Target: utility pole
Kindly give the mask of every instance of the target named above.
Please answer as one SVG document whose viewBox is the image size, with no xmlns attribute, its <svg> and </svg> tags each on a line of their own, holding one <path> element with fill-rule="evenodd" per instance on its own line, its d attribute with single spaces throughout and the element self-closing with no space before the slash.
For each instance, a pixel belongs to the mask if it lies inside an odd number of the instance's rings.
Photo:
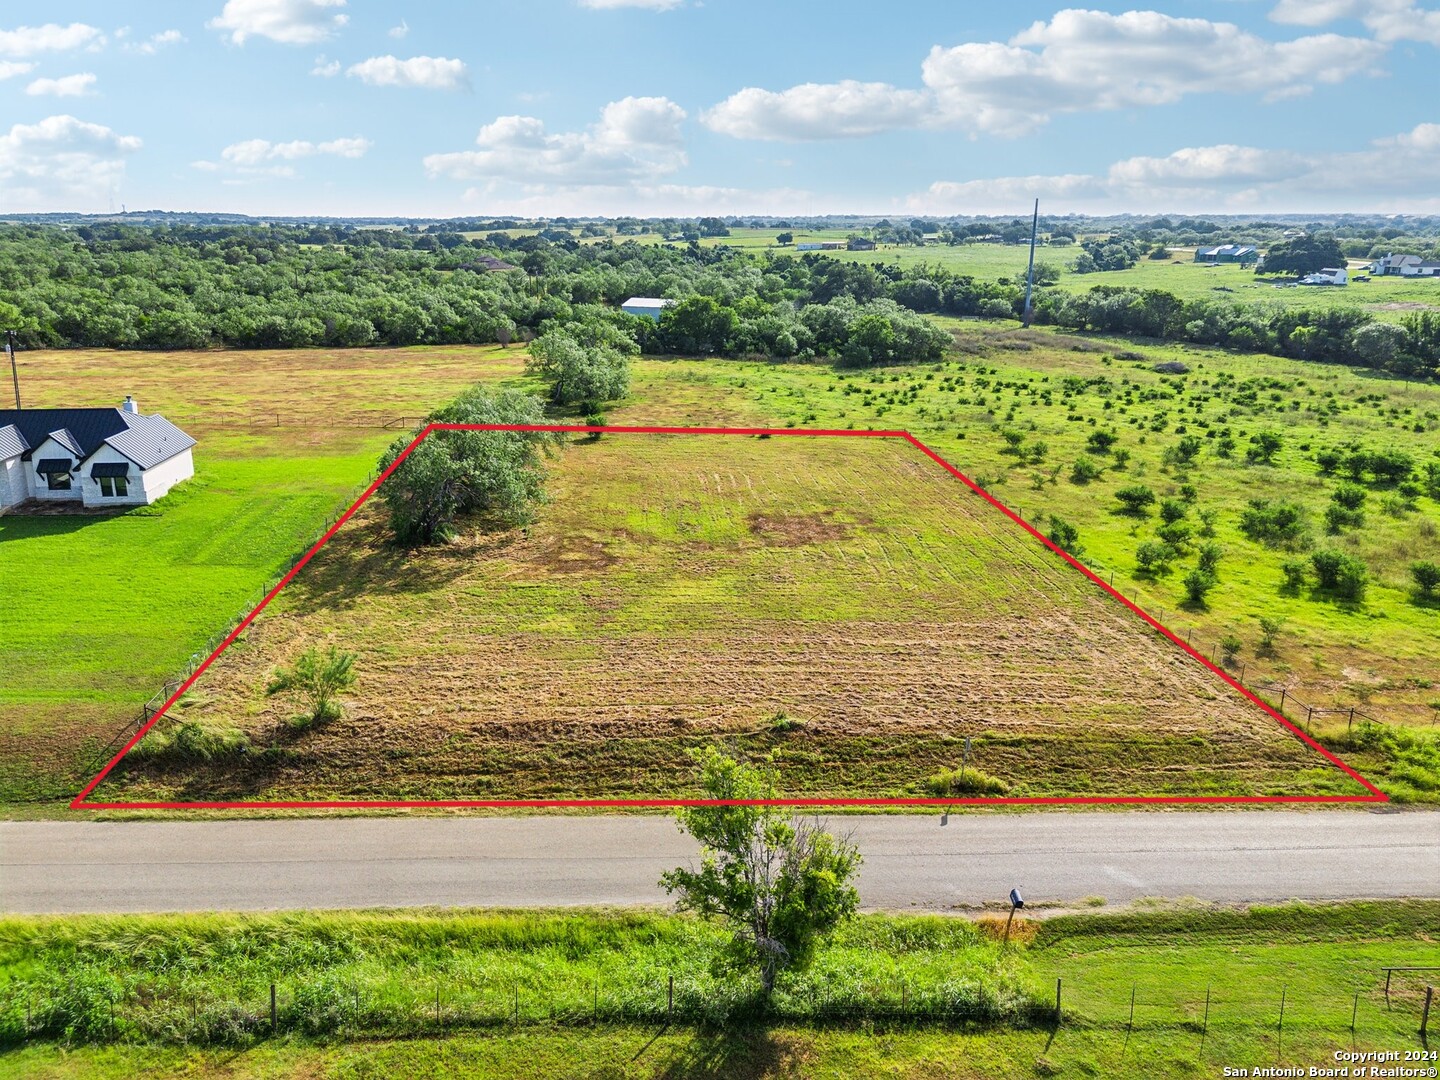
<svg viewBox="0 0 1440 1080">
<path fill-rule="evenodd" d="M 1034 205 L 1034 212 L 1032 220 L 1032 234 L 1030 243 L 1022 324 L 1028 328 L 1031 324 L 1033 317 L 1032 296 L 1035 253 L 1038 231 L 1038 197 Z"/>
<path fill-rule="evenodd" d="M 14 330 L 5 330 L 6 350 L 9 355 L 10 362 L 12 369 L 12 378 L 14 387 L 15 407 L 17 411 L 22 408 L 18 378 L 18 370 L 15 357 L 15 346 L 18 333 Z"/>
</svg>

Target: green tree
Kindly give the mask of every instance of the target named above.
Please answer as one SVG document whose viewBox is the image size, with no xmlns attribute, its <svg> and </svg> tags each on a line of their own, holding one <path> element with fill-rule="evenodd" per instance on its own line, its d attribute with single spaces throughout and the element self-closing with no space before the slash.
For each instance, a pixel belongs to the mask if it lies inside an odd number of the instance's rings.
<svg viewBox="0 0 1440 1080">
<path fill-rule="evenodd" d="M 1050 528 L 1046 535 L 1049 541 L 1073 556 L 1078 557 L 1082 550 L 1080 546 L 1078 529 L 1073 525 L 1053 514 L 1049 518 Z"/>
<path fill-rule="evenodd" d="M 436 430 L 406 451 L 411 441 L 403 438 L 394 443 L 378 463 L 382 472 L 399 462 L 379 488 L 388 508 L 396 539 L 403 544 L 430 544 L 448 539 L 459 516 L 476 512 L 490 515 L 496 524 L 520 525 L 531 519 L 534 505 L 543 501 L 545 473 L 542 460 L 563 445 L 563 437 L 552 432 Z M 430 417 L 431 422 L 453 424 L 535 425 L 544 423 L 543 406 L 538 399 L 513 390 L 494 396 L 476 387 Z"/>
<path fill-rule="evenodd" d="M 306 724 L 317 724 L 338 718 L 343 713 L 336 696 L 356 682 L 354 653 L 343 651 L 332 645 L 323 651 L 316 647 L 307 648 L 289 667 L 281 667 L 273 673 L 267 686 L 267 693 L 272 695 L 288 691 L 304 702 L 309 714 Z"/>
<path fill-rule="evenodd" d="M 1133 517 L 1148 517 L 1148 507 L 1156 501 L 1156 496 L 1153 490 L 1147 486 L 1137 484 L 1118 489 L 1115 493 L 1117 500 L 1122 504 L 1122 512 Z"/>
<path fill-rule="evenodd" d="M 1146 541 L 1137 546 L 1136 553 L 1136 561 L 1142 571 L 1152 575 L 1161 575 L 1167 573 L 1171 564 L 1178 554 L 1170 544 L 1157 541 Z"/>
<path fill-rule="evenodd" d="M 1427 599 L 1435 595 L 1437 588 L 1440 588 L 1440 564 L 1429 561 L 1419 561 L 1411 564 L 1410 571 L 1412 578 L 1415 582 L 1420 596 Z"/>
<path fill-rule="evenodd" d="M 705 805 L 682 808 L 676 815 L 679 826 L 702 844 L 699 869 L 676 868 L 663 874 L 659 884 L 678 898 L 678 908 L 724 919 L 734 932 L 729 956 L 738 967 L 758 973 L 762 995 L 767 1001 L 781 972 L 804 969 L 812 959 L 818 944 L 856 911 L 859 894 L 850 880 L 862 860 L 854 846 L 813 824 L 789 817 L 775 806 L 752 804 L 778 798 L 773 775 L 711 747 L 693 751 L 705 799 L 718 801 L 746 801 L 752 805 Z"/>
<path fill-rule="evenodd" d="M 1181 580 L 1185 588 L 1187 601 L 1194 605 L 1204 605 L 1209 592 L 1219 583 L 1216 576 L 1200 569 L 1194 569 Z"/>
<path fill-rule="evenodd" d="M 629 357 L 623 349 L 607 341 L 583 341 L 588 329 L 583 326 L 571 324 L 548 331 L 532 343 L 526 366 L 527 373 L 546 379 L 551 385 L 551 401 L 559 405 L 576 405 L 592 411 L 602 403 L 623 397 L 628 390 L 630 373 Z"/>
</svg>

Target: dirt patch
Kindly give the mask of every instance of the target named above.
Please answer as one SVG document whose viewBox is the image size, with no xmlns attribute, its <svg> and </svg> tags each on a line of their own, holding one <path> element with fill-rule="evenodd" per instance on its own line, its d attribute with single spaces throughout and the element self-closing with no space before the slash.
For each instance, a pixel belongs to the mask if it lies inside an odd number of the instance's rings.
<svg viewBox="0 0 1440 1080">
<path fill-rule="evenodd" d="M 615 564 L 618 560 L 603 544 L 588 537 L 567 536 L 562 538 L 552 538 L 532 546 L 524 551 L 527 561 L 553 571 L 563 573 L 585 572 L 605 569 Z"/>
<path fill-rule="evenodd" d="M 1440 310 L 1440 305 L 1431 304 L 1415 301 L 1392 301 L 1365 305 L 1367 310 L 1384 311 L 1403 311 Z"/>
<path fill-rule="evenodd" d="M 834 519 L 835 510 L 812 514 L 786 515 L 753 513 L 747 518 L 751 532 L 765 543 L 776 546 L 796 546 L 844 539 L 851 535 L 852 525 Z"/>
</svg>

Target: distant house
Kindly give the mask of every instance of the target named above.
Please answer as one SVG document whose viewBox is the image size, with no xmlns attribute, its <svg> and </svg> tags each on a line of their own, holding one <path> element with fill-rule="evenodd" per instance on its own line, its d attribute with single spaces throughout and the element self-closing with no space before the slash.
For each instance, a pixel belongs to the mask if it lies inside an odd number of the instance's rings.
<svg viewBox="0 0 1440 1080">
<path fill-rule="evenodd" d="M 849 251 L 875 251 L 877 246 L 874 241 L 861 237 L 853 237 L 848 240 L 846 246 Z"/>
<path fill-rule="evenodd" d="M 1425 261 L 1401 271 L 1403 276 L 1410 277 L 1440 277 L 1440 262 L 1430 261 Z"/>
<path fill-rule="evenodd" d="M 1205 263 L 1237 263 L 1241 265 L 1252 265 L 1260 258 L 1256 247 L 1244 245 L 1231 244 L 1197 249 L 1194 262 Z"/>
<path fill-rule="evenodd" d="M 796 251 L 842 250 L 846 247 L 846 242 L 840 241 L 821 241 L 819 242 L 807 242 L 796 244 Z"/>
<path fill-rule="evenodd" d="M 120 408 L 92 408 L 0 410 L 0 513 L 29 500 L 96 507 L 142 505 L 156 501 L 177 483 L 194 475 L 191 451 L 196 441 L 160 415 L 141 415 L 133 399 L 128 396 Z"/>
<path fill-rule="evenodd" d="M 632 315 L 648 317 L 659 323 L 663 309 L 677 302 L 672 299 L 641 297 L 632 297 L 621 304 L 621 310 Z"/>
<path fill-rule="evenodd" d="M 1371 273 L 1377 276 L 1416 276 L 1414 269 L 1422 265 L 1423 261 L 1419 256 L 1411 255 L 1396 255 L 1392 253 L 1375 260 L 1370 266 Z"/>
<path fill-rule="evenodd" d="M 462 265 L 460 269 L 481 273 L 499 272 L 518 269 L 515 265 L 491 256 L 483 256 L 471 262 Z"/>
<path fill-rule="evenodd" d="M 1344 268 L 1324 268 L 1318 272 L 1310 274 L 1301 279 L 1299 284 L 1304 285 L 1327 286 L 1344 286 L 1348 284 L 1348 271 Z"/>
</svg>

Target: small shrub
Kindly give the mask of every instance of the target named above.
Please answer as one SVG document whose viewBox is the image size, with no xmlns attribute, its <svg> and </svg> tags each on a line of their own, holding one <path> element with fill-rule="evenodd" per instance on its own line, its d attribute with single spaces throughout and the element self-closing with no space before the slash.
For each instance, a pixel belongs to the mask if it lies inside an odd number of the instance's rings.
<svg viewBox="0 0 1440 1080">
<path fill-rule="evenodd" d="M 1078 484 L 1084 484 L 1092 481 L 1100 477 L 1103 471 L 1100 466 L 1088 457 L 1081 455 L 1073 464 L 1070 475 L 1071 482 Z"/>
<path fill-rule="evenodd" d="M 1215 576 L 1197 568 L 1188 573 L 1182 581 L 1186 591 L 1186 598 L 1189 603 L 1197 605 L 1203 605 L 1209 592 L 1218 584 L 1218 580 Z"/>
<path fill-rule="evenodd" d="M 1167 498 L 1161 502 L 1159 509 L 1161 518 L 1165 523 L 1170 524 L 1184 519 L 1188 513 L 1188 508 L 1182 500 Z"/>
<path fill-rule="evenodd" d="M 935 797 L 1001 795 L 1008 793 L 1011 785 L 973 766 L 966 766 L 962 769 L 945 769 L 925 780 L 926 790 Z"/>
<path fill-rule="evenodd" d="M 1147 573 L 1157 576 L 1167 573 L 1178 554 L 1171 545 L 1157 541 L 1145 541 L 1136 548 L 1136 560 L 1141 569 Z"/>
<path fill-rule="evenodd" d="M 1212 542 L 1202 545 L 1198 554 L 1198 568 L 1212 575 L 1218 575 L 1218 567 L 1225 550 L 1218 544 Z"/>
<path fill-rule="evenodd" d="M 1275 654 L 1275 644 L 1283 628 L 1286 621 L 1283 617 L 1265 616 L 1259 616 L 1258 621 L 1261 631 L 1261 636 L 1257 650 L 1260 655 L 1271 656 Z"/>
<path fill-rule="evenodd" d="M 1046 539 L 1071 555 L 1078 557 L 1082 550 L 1078 537 L 1078 528 L 1053 514 L 1049 518 L 1050 527 Z"/>
<path fill-rule="evenodd" d="M 332 645 L 322 652 L 318 647 L 311 647 L 301 654 L 290 668 L 277 669 L 267 686 L 267 694 L 290 692 L 305 703 L 310 712 L 300 726 L 310 726 L 338 718 L 343 711 L 335 696 L 352 686 L 357 678 L 354 671 L 355 654 L 340 650 Z"/>
<path fill-rule="evenodd" d="M 1415 583 L 1418 594 L 1421 598 L 1427 599 L 1432 598 L 1440 587 L 1440 564 L 1429 561 L 1420 561 L 1412 564 L 1410 568 L 1410 574 Z"/>
<path fill-rule="evenodd" d="M 1148 507 L 1156 502 L 1156 496 L 1153 490 L 1145 485 L 1136 484 L 1119 489 L 1114 493 L 1122 508 L 1122 512 L 1130 516 L 1142 518 L 1148 516 Z"/>
<path fill-rule="evenodd" d="M 1292 593 L 1298 592 L 1305 587 L 1309 579 L 1309 564 L 1301 560 L 1288 560 L 1281 564 L 1281 569 L 1284 579 L 1283 590 Z"/>
<path fill-rule="evenodd" d="M 1359 600 L 1364 597 L 1369 571 L 1363 562 L 1347 554 L 1327 549 L 1313 553 L 1311 561 L 1321 588 L 1348 600 Z"/>
<path fill-rule="evenodd" d="M 1220 644 L 1224 663 L 1228 665 L 1233 664 L 1243 647 L 1243 642 L 1237 637 L 1232 634 L 1221 637 Z"/>
</svg>

